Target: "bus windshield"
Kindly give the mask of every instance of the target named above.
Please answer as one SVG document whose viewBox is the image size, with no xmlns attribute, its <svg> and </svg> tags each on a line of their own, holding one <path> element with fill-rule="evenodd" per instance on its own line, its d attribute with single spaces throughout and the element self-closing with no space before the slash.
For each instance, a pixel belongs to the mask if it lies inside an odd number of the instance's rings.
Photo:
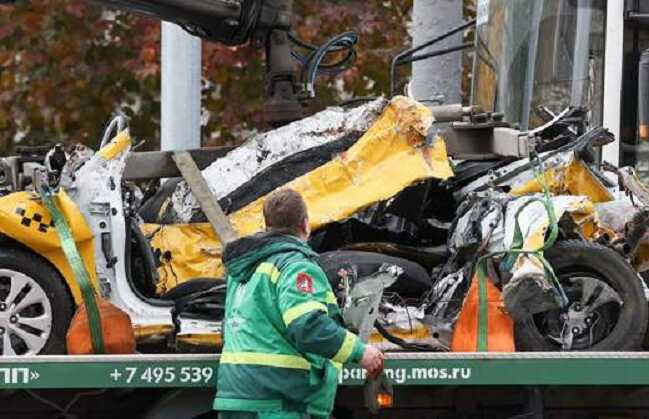
<svg viewBox="0 0 649 419">
<path fill-rule="evenodd" d="M 478 20 L 476 32 L 476 48 L 472 94 L 472 102 L 486 110 L 504 113 L 506 120 L 520 125 L 523 130 L 535 128 L 543 123 L 542 117 L 549 111 L 555 114 L 571 105 L 588 107 L 590 114 L 590 122 L 595 125 L 602 123 L 603 72 L 604 66 L 605 0 L 478 0 Z"/>
</svg>

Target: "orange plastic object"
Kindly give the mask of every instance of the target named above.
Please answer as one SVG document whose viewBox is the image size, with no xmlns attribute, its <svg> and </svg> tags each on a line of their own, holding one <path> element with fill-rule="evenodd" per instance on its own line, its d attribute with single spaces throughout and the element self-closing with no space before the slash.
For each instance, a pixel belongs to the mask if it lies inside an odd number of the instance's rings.
<svg viewBox="0 0 649 419">
<path fill-rule="evenodd" d="M 514 331 L 514 323 L 510 316 L 504 311 L 501 292 L 491 281 L 487 279 L 487 295 L 488 305 L 487 328 L 487 344 L 488 352 L 515 352 Z M 452 352 L 477 352 L 478 344 L 479 305 L 478 278 L 476 274 L 473 279 L 454 330 L 451 346 Z"/>
<path fill-rule="evenodd" d="M 102 330 L 106 354 L 135 354 L 136 344 L 134 330 L 129 316 L 124 312 L 109 302 L 98 297 L 97 302 L 101 319 Z M 66 341 L 68 354 L 81 355 L 86 355 L 93 354 L 93 351 L 87 313 L 84 305 L 82 303 L 79 307 L 72 320 L 66 337 Z"/>
<path fill-rule="evenodd" d="M 386 393 L 381 393 L 377 394 L 377 402 L 380 408 L 389 408 L 393 406 L 393 402 L 394 402 L 392 394 Z"/>
<path fill-rule="evenodd" d="M 642 124 L 641 126 L 640 124 L 640 138 L 644 141 L 649 141 L 649 125 Z"/>
</svg>

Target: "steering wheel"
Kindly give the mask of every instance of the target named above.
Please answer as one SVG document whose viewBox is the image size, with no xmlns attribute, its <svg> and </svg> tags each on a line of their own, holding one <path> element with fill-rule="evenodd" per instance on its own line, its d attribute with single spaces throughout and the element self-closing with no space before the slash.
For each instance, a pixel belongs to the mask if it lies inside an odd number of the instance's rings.
<svg viewBox="0 0 649 419">
<path fill-rule="evenodd" d="M 100 150 L 104 147 L 109 143 L 112 138 L 113 130 L 117 134 L 121 132 L 127 128 L 127 118 L 122 114 L 116 116 L 110 121 L 105 130 L 100 145 Z"/>
</svg>

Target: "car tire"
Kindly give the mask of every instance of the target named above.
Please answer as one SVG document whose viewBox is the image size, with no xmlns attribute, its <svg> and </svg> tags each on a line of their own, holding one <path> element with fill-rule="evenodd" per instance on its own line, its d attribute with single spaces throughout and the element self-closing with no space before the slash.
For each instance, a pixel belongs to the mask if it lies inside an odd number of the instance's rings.
<svg viewBox="0 0 649 419">
<path fill-rule="evenodd" d="M 617 320 L 608 333 L 592 346 L 576 349 L 584 351 L 632 351 L 640 349 L 647 329 L 649 310 L 642 285 L 638 275 L 622 256 L 610 249 L 601 245 L 573 240 L 558 243 L 545 252 L 545 256 L 562 283 L 572 275 L 576 276 L 587 273 L 604 282 L 615 290 L 623 302 L 622 308 L 618 308 Z M 516 324 L 516 346 L 518 351 L 561 351 L 561 346 L 539 332 L 539 313 Z"/>
<path fill-rule="evenodd" d="M 319 263 L 325 272 L 333 289 L 338 289 L 340 278 L 338 274 L 339 269 L 350 265 L 355 267 L 359 278 L 374 274 L 384 264 L 396 265 L 403 269 L 403 273 L 392 286 L 387 289 L 387 291 L 396 293 L 405 298 L 417 298 L 429 291 L 432 286 L 431 278 L 427 271 L 420 265 L 416 263 L 402 258 L 376 253 L 360 251 L 331 251 L 320 255 Z"/>
<path fill-rule="evenodd" d="M 5 312 L 16 310 L 12 315 L 16 321 L 3 330 L 10 335 L 6 339 L 3 332 L 0 338 L 1 355 L 8 355 L 13 352 L 17 355 L 50 354 L 64 354 L 66 350 L 65 338 L 75 309 L 75 304 L 67 286 L 60 274 L 43 258 L 29 251 L 17 248 L 0 248 L 0 309 Z M 6 340 L 10 340 L 11 352 L 4 347 Z M 18 287 L 21 291 L 16 294 Z"/>
</svg>

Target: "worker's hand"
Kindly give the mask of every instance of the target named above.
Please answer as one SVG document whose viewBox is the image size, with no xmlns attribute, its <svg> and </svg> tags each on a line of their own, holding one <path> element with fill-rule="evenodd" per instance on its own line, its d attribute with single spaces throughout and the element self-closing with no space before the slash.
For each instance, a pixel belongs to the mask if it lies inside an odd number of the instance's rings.
<svg viewBox="0 0 649 419">
<path fill-rule="evenodd" d="M 367 345 L 364 353 L 360 362 L 361 367 L 367 370 L 369 378 L 377 377 L 383 370 L 384 360 L 384 356 L 382 352 L 381 352 L 373 346 Z"/>
</svg>

